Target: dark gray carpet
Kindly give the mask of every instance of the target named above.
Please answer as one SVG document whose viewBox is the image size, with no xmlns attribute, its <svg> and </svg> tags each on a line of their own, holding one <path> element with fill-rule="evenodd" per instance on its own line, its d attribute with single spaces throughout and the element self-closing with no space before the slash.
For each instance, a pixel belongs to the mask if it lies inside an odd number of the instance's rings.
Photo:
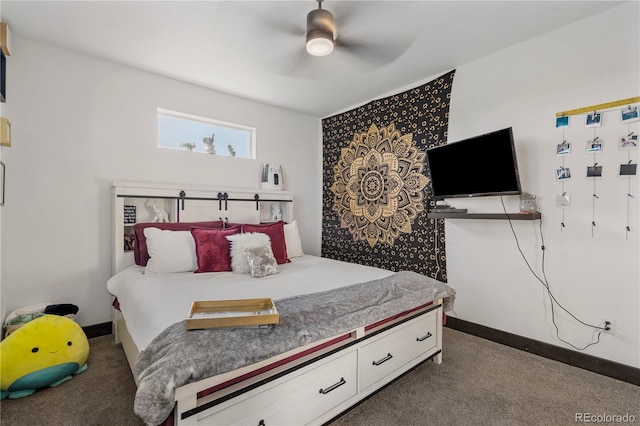
<svg viewBox="0 0 640 426">
<path fill-rule="evenodd" d="M 442 365 L 426 362 L 332 422 L 331 426 L 388 425 L 575 425 L 575 413 L 589 413 L 593 415 L 634 415 L 636 424 L 640 424 L 640 387 L 543 358 L 453 330 L 444 328 L 444 361 Z M 112 335 L 90 339 L 91 352 L 87 371 L 55 388 L 43 389 L 26 398 L 0 401 L 0 422 L 3 426 L 74 425 L 143 425 L 133 412 L 135 385 L 121 347 L 112 343 Z M 611 421 L 598 424 L 616 424 Z"/>
<path fill-rule="evenodd" d="M 135 384 L 121 346 L 113 343 L 113 335 L 89 339 L 90 353 L 87 363 L 89 369 L 56 387 L 42 389 L 27 397 L 14 400 L 7 399 L 0 401 L 0 425 L 5 426 L 38 426 L 42 425 L 59 426 L 101 426 L 106 425 L 139 426 L 145 424 L 133 413 L 133 400 L 135 396 Z"/>
</svg>

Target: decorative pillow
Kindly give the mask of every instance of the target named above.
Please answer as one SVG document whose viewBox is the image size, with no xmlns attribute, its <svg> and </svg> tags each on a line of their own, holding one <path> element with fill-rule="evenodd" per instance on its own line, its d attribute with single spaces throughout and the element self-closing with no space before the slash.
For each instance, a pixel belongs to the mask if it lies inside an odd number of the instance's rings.
<svg viewBox="0 0 640 426">
<path fill-rule="evenodd" d="M 225 237 L 231 242 L 231 266 L 234 273 L 244 274 L 248 274 L 251 272 L 246 253 L 248 249 L 264 247 L 270 247 L 270 239 L 268 235 L 263 233 L 243 233 Z"/>
<path fill-rule="evenodd" d="M 189 231 L 179 231 L 163 230 L 152 227 L 143 229 L 150 258 L 146 263 L 145 273 L 162 273 L 193 272 L 197 269 L 195 246 L 194 239 Z"/>
<path fill-rule="evenodd" d="M 38 389 L 46 387 L 55 387 L 86 370 L 90 348 L 86 335 L 80 326 L 74 321 L 63 316 L 45 314 L 44 316 L 31 320 L 0 342 L 0 399 L 8 398 L 15 399 L 31 395 Z"/>
<path fill-rule="evenodd" d="M 292 222 L 284 225 L 284 232 L 287 255 L 288 258 L 299 257 L 304 255 L 302 248 L 296 219 Z"/>
<path fill-rule="evenodd" d="M 221 229 L 216 229 L 192 227 L 190 231 L 195 242 L 195 249 L 197 261 L 197 268 L 194 273 L 213 272 L 232 271 L 231 264 L 231 255 L 230 242 L 225 237 L 240 233 L 240 228 L 236 227 Z"/>
<path fill-rule="evenodd" d="M 278 264 L 282 264 L 290 262 L 287 256 L 287 250 L 284 232 L 284 221 L 279 221 L 274 223 L 265 225 L 249 224 L 244 224 L 242 227 L 242 233 L 262 233 L 266 234 L 270 237 L 272 250 Z"/>
<path fill-rule="evenodd" d="M 149 257 L 148 250 L 144 233 L 144 229 L 151 227 L 163 230 L 180 231 L 189 231 L 192 226 L 211 228 L 223 228 L 223 221 L 219 220 L 218 221 L 200 222 L 163 223 L 140 223 L 133 226 L 135 239 L 134 242 L 134 259 L 136 265 L 146 266 Z"/>
<path fill-rule="evenodd" d="M 246 254 L 251 276 L 258 278 L 270 275 L 279 273 L 277 262 L 273 255 L 271 247 L 269 245 L 265 246 L 246 249 Z"/>
</svg>

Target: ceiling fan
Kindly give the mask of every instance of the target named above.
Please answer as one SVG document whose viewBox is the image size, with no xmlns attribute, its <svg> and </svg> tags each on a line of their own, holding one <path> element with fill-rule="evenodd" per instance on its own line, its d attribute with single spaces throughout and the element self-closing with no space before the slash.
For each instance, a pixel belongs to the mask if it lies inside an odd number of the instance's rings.
<svg viewBox="0 0 640 426">
<path fill-rule="evenodd" d="M 306 49 L 308 53 L 314 56 L 325 56 L 329 54 L 333 51 L 336 33 L 333 15 L 329 11 L 322 9 L 322 0 L 317 0 L 318 4 L 318 9 L 310 11 L 307 16 L 306 45 Z"/>
<path fill-rule="evenodd" d="M 381 17 L 392 20 L 403 13 L 394 1 L 334 1 L 314 0 L 315 6 L 311 11 L 300 5 L 311 2 L 295 2 L 296 9 L 288 7 L 286 12 L 280 10 L 280 3 L 289 5 L 288 2 L 267 2 L 276 6 L 265 7 L 258 17 L 252 2 L 247 2 L 242 14 L 255 16 L 247 30 L 251 32 L 250 44 L 258 50 L 257 56 L 268 54 L 266 64 L 279 74 L 299 78 L 318 78 L 327 79 L 334 75 L 357 74 L 370 72 L 398 58 L 411 44 L 417 32 L 407 31 L 400 31 L 392 25 L 377 25 Z M 242 6 L 245 2 L 233 2 L 235 8 Z M 306 24 L 299 18 L 306 15 Z M 329 3 L 331 11 L 324 8 Z"/>
</svg>

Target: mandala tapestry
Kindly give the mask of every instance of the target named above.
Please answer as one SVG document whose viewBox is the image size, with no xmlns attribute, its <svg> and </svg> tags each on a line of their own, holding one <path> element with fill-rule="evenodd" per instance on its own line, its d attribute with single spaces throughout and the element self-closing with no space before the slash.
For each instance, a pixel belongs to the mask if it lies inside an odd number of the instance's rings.
<svg viewBox="0 0 640 426">
<path fill-rule="evenodd" d="M 425 162 L 425 149 L 446 143 L 451 86 L 455 70 L 431 82 L 399 94 L 371 102 L 358 108 L 323 120 L 323 215 L 322 256 L 396 271 L 411 270 L 446 281 L 446 267 L 443 220 L 426 219 L 426 211 L 435 204 L 431 197 L 427 166 Z"/>
<path fill-rule="evenodd" d="M 341 227 L 347 228 L 353 239 L 367 241 L 372 248 L 378 243 L 385 243 L 392 246 L 401 232 L 411 233 L 411 225 L 419 212 L 424 209 L 423 191 L 429 180 L 423 175 L 425 154 L 415 147 L 412 134 L 401 135 L 393 123 L 386 128 L 379 129 L 373 123 L 367 133 L 355 134 L 348 148 L 343 148 L 338 163 L 334 168 L 334 180 L 331 190 L 334 194 L 333 210 L 337 212 L 341 220 Z"/>
</svg>

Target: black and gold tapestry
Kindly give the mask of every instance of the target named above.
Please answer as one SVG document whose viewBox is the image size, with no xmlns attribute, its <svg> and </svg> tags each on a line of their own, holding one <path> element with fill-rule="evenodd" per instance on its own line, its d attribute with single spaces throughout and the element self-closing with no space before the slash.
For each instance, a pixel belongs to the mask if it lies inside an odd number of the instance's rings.
<svg viewBox="0 0 640 426">
<path fill-rule="evenodd" d="M 397 271 L 410 270 L 446 281 L 446 265 L 443 221 L 427 219 L 427 211 L 433 207 L 425 150 L 443 144 L 447 141 L 449 106 L 454 70 L 428 83 L 398 94 L 374 101 L 350 111 L 323 119 L 323 213 L 322 256 L 335 259 Z"/>
</svg>

